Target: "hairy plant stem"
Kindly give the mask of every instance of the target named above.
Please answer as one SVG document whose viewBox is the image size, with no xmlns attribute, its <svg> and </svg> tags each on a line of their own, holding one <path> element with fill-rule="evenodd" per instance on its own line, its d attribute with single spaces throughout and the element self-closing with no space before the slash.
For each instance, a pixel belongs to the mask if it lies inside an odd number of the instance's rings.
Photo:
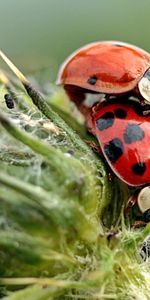
<svg viewBox="0 0 150 300">
<path fill-rule="evenodd" d="M 60 128 L 62 129 L 65 134 L 69 137 L 72 144 L 77 149 L 81 151 L 85 154 L 86 153 L 90 160 L 91 157 L 91 165 L 93 164 L 93 160 L 97 163 L 96 159 L 94 159 L 94 157 L 93 153 L 90 149 L 80 138 L 63 120 L 57 113 L 53 111 L 50 107 L 44 100 L 40 93 L 34 88 L 28 80 L 20 71 L 8 58 L 2 51 L 0 51 L 0 55 L 2 58 L 7 64 L 15 74 L 21 82 L 22 83 L 33 102 L 44 115 L 51 120 Z"/>
</svg>

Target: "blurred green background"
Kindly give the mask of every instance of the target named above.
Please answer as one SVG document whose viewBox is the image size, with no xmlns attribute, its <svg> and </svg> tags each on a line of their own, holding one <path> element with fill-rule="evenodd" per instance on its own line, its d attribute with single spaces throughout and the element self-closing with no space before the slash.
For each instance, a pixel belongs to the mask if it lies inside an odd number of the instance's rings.
<svg viewBox="0 0 150 300">
<path fill-rule="evenodd" d="M 150 52 L 149 18 L 150 8 L 150 0 L 85 0 L 0 0 L 0 45 L 3 51 L 20 67 L 27 73 L 31 73 L 44 68 L 48 69 L 50 80 L 55 80 L 56 74 L 60 64 L 71 52 L 87 43 L 99 40 L 119 40 L 135 44 Z"/>
</svg>

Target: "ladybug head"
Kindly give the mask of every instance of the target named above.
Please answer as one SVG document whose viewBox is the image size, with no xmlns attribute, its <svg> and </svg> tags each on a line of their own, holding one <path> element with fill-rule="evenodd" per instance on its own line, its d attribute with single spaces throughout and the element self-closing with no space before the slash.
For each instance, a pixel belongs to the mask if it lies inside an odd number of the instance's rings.
<svg viewBox="0 0 150 300">
<path fill-rule="evenodd" d="M 145 73 L 144 75 L 140 80 L 138 84 L 138 86 L 140 93 L 145 100 L 145 102 L 150 103 L 150 68 L 148 68 L 148 69 Z"/>
<path fill-rule="evenodd" d="M 148 187 L 145 187 L 139 192 L 137 200 L 138 206 L 140 210 L 144 215 L 146 218 L 147 220 L 149 217 L 149 222 L 150 220 L 150 186 L 146 186 Z"/>
</svg>

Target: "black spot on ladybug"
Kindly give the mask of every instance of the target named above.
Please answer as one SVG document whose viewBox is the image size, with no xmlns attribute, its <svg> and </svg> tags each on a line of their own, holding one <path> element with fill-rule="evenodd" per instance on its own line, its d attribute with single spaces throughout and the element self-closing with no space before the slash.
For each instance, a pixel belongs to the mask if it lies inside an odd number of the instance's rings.
<svg viewBox="0 0 150 300">
<path fill-rule="evenodd" d="M 146 222 L 150 222 L 150 209 L 149 209 L 145 211 L 143 215 L 144 221 Z"/>
<path fill-rule="evenodd" d="M 126 118 L 127 114 L 125 110 L 121 108 L 117 108 L 117 110 L 116 108 L 114 112 L 116 117 L 120 119 L 122 119 Z"/>
<path fill-rule="evenodd" d="M 96 124 L 99 130 L 102 131 L 112 126 L 114 122 L 114 114 L 112 112 L 108 112 L 104 114 L 100 117 L 100 118 L 96 120 Z"/>
<path fill-rule="evenodd" d="M 128 124 L 125 130 L 124 135 L 124 140 L 126 144 L 131 144 L 137 141 L 141 141 L 144 137 L 144 132 L 141 127 L 137 124 L 131 123 L 133 124 Z"/>
<path fill-rule="evenodd" d="M 91 76 L 87 81 L 87 83 L 89 83 L 91 85 L 95 85 L 97 81 L 97 76 L 95 75 Z"/>
<path fill-rule="evenodd" d="M 146 166 L 144 162 L 140 162 L 132 165 L 132 170 L 135 175 L 137 175 L 141 176 L 145 173 L 146 169 Z"/>
<path fill-rule="evenodd" d="M 124 151 L 124 149 L 122 141 L 118 138 L 114 138 L 113 140 L 109 141 L 109 143 L 104 146 L 104 151 L 109 160 L 113 163 L 115 163 L 122 155 Z"/>
<path fill-rule="evenodd" d="M 14 107 L 14 101 L 11 95 L 7 94 L 5 94 L 4 97 L 6 104 L 9 109 L 13 109 Z"/>
</svg>

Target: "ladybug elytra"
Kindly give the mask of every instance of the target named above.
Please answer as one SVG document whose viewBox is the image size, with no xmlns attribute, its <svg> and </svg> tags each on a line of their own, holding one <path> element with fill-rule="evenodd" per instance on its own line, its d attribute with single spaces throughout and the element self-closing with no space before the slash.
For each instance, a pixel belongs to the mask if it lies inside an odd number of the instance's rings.
<svg viewBox="0 0 150 300">
<path fill-rule="evenodd" d="M 92 125 L 92 132 L 96 137 L 99 142 L 101 150 L 105 158 L 115 175 L 130 186 L 140 186 L 149 185 L 150 181 L 150 149 L 149 145 L 150 135 L 150 114 L 143 115 L 142 111 L 144 108 L 137 102 L 128 100 L 124 103 L 114 100 L 107 102 L 105 101 L 99 105 L 99 108 L 92 114 L 88 115 L 87 122 L 87 127 Z M 126 211 L 137 202 L 139 208 L 143 216 L 145 222 L 150 222 L 150 186 L 146 186 L 136 193 L 129 199 Z"/>
<path fill-rule="evenodd" d="M 125 43 L 113 41 L 103 41 L 89 44 L 74 52 L 64 63 L 60 69 L 57 81 L 58 84 L 63 84 L 71 100 L 75 101 L 76 103 L 80 103 L 84 98 L 85 93 L 103 93 L 109 95 L 114 95 L 118 96 L 126 94 L 135 96 L 144 102 L 150 102 L 150 55 L 145 51 L 135 46 Z"/>
<path fill-rule="evenodd" d="M 131 186 L 139 186 L 144 185 L 150 182 L 150 148 L 148 147 L 150 138 L 150 113 L 144 116 L 141 110 L 144 109 L 139 103 L 133 101 L 127 100 L 126 104 L 118 101 L 108 102 L 103 103 L 100 108 L 91 116 L 90 125 L 93 124 L 93 127 L 92 131 L 98 139 L 103 154 L 111 168 L 118 177 Z M 87 120 L 87 126 L 89 121 Z"/>
</svg>

